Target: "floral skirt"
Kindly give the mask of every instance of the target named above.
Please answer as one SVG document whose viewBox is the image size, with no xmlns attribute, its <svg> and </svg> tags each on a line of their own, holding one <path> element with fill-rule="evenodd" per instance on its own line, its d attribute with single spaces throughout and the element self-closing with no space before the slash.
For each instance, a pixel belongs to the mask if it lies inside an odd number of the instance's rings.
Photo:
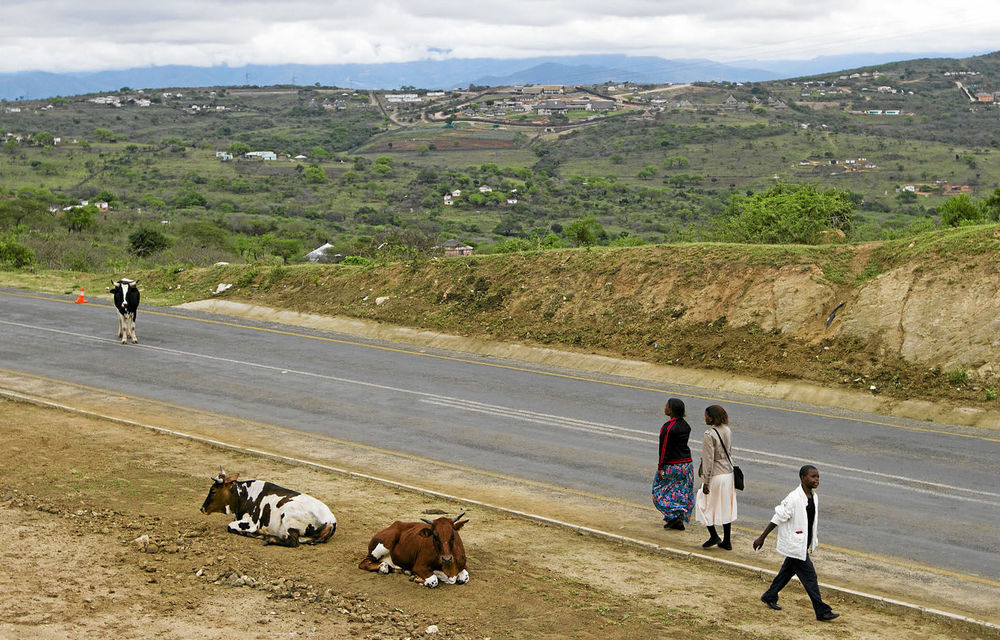
<svg viewBox="0 0 1000 640">
<path fill-rule="evenodd" d="M 684 522 L 689 522 L 694 503 L 693 462 L 665 465 L 663 469 L 662 479 L 659 473 L 655 474 L 652 486 L 652 500 L 654 505 L 664 516 L 665 521 L 678 519 Z"/>
</svg>

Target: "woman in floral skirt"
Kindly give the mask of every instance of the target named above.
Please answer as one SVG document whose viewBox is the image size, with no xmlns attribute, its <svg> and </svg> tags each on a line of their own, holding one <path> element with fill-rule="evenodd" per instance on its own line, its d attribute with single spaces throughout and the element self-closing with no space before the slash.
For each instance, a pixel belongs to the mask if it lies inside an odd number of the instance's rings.
<svg viewBox="0 0 1000 640">
<path fill-rule="evenodd" d="M 679 398 L 670 398 L 665 406 L 664 413 L 670 418 L 662 425 L 659 437 L 659 456 L 657 470 L 652 486 L 652 497 L 654 505 L 663 515 L 665 529 L 685 530 L 685 523 L 689 522 L 694 502 L 693 487 L 693 462 L 688 444 L 691 428 L 685 420 L 685 405 Z"/>
</svg>

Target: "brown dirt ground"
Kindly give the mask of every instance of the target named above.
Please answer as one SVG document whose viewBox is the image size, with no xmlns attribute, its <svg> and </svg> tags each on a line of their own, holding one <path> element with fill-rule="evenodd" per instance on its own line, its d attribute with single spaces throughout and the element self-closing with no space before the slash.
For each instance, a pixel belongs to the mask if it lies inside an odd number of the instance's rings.
<svg viewBox="0 0 1000 640">
<path fill-rule="evenodd" d="M 996 633 L 844 595 L 827 594 L 842 619 L 830 624 L 815 623 L 806 597 L 793 583 L 783 595 L 784 612 L 768 611 L 757 599 L 768 578 L 698 560 L 663 555 L 523 519 L 487 507 L 463 504 L 352 475 L 319 470 L 258 455 L 252 455 L 112 421 L 3 399 L 0 403 L 0 428 L 5 456 L 0 469 L 0 638 L 286 638 L 290 637 L 396 639 L 423 637 L 433 624 L 442 638 L 661 638 L 665 636 L 719 638 L 997 638 Z M 204 516 L 197 511 L 219 463 L 246 478 L 263 478 L 310 493 L 331 505 L 341 525 L 327 545 L 285 549 L 226 533 L 224 516 Z M 401 575 L 381 576 L 356 569 L 371 534 L 389 521 L 467 510 L 472 522 L 462 532 L 469 555 L 470 584 L 427 589 Z M 166 420 L 152 411 L 132 418 L 151 423 Z M 281 441 L 283 433 L 270 432 L 271 442 Z"/>
</svg>

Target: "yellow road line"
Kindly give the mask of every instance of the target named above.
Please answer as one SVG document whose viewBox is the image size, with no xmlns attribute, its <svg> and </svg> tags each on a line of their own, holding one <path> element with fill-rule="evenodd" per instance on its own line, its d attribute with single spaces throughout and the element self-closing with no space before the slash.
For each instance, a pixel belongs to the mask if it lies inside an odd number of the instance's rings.
<svg viewBox="0 0 1000 640">
<path fill-rule="evenodd" d="M 144 314 L 199 322 L 242 329 L 316 340 L 376 350 L 437 359 L 475 365 L 536 374 L 546 376 L 664 394 L 675 394 L 707 401 L 723 401 L 717 397 L 678 392 L 631 384 L 528 368 L 505 364 L 485 362 L 458 357 L 372 344 L 263 327 L 258 327 L 230 322 L 147 310 Z M 998 438 L 904 425 L 860 418 L 847 418 L 830 414 L 750 402 L 727 399 L 725 403 L 836 420 L 845 420 L 895 429 L 972 439 L 988 442 L 1000 442 Z M 3 295 L 52 301 L 53 298 L 23 294 L 0 292 Z M 58 302 L 72 305 L 73 301 L 54 299 Z"/>
</svg>

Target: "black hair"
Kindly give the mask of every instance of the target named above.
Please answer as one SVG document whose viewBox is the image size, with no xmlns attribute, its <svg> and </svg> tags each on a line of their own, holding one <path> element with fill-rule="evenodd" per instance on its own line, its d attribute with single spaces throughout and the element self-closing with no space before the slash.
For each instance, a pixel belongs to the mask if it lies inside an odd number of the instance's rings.
<svg viewBox="0 0 1000 640">
<path fill-rule="evenodd" d="M 677 398 L 668 398 L 667 405 L 671 416 L 680 418 L 686 415 L 685 405 L 683 401 Z"/>
<path fill-rule="evenodd" d="M 803 478 L 811 471 L 818 471 L 818 469 L 812 465 L 808 464 L 801 467 L 799 473 L 799 478 Z"/>
</svg>

